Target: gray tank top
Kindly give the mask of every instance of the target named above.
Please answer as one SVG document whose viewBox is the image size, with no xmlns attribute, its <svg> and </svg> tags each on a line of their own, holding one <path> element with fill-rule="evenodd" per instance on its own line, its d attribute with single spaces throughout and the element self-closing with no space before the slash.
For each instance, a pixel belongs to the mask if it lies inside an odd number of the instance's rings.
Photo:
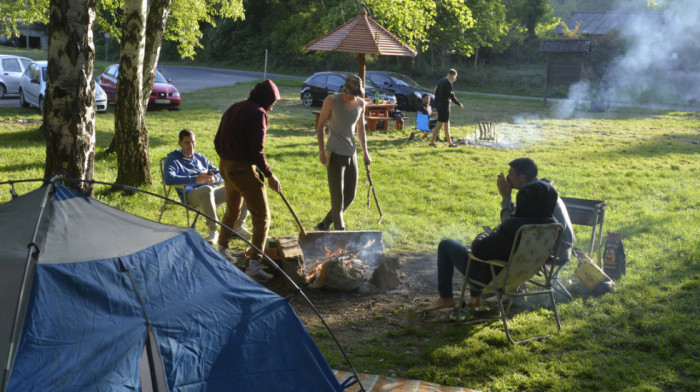
<svg viewBox="0 0 700 392">
<path fill-rule="evenodd" d="M 340 94 L 334 94 L 334 105 L 328 122 L 329 134 L 325 147 L 326 151 L 346 156 L 352 156 L 356 154 L 355 134 L 356 130 L 356 124 L 360 117 L 361 113 L 361 108 L 356 98 L 354 107 L 350 109 L 344 108 L 340 100 Z"/>
</svg>

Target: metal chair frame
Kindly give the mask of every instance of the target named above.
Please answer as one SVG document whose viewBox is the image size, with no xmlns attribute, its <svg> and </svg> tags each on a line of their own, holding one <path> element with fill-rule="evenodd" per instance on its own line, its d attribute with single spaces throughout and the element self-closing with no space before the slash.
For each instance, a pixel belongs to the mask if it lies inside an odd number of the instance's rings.
<svg viewBox="0 0 700 392">
<path fill-rule="evenodd" d="M 496 260 L 481 260 L 469 252 L 469 260 L 466 269 L 459 302 L 458 301 L 456 320 L 462 321 L 461 313 L 467 285 L 479 288 L 484 291 L 495 292 L 497 299 L 497 305 L 507 338 L 512 344 L 518 344 L 532 340 L 539 340 L 549 338 L 551 336 L 536 336 L 519 341 L 515 341 L 511 336 L 506 316 L 509 311 L 514 297 L 523 297 L 541 295 L 548 295 L 550 300 L 550 306 L 553 311 L 558 329 L 557 333 L 561 331 L 561 324 L 554 297 L 553 277 L 557 275 L 561 267 L 554 262 L 562 241 L 563 227 L 557 223 L 541 224 L 525 225 L 519 228 L 515 237 L 508 261 Z M 533 233 L 537 230 L 544 230 L 547 234 L 542 242 L 548 251 L 547 256 L 541 260 L 535 260 L 531 263 L 515 264 L 529 257 L 519 245 L 522 241 L 533 241 Z M 488 264 L 492 274 L 495 278 L 487 284 L 468 278 L 471 265 L 476 262 Z M 527 283 L 536 287 L 535 291 L 519 292 L 515 290 L 523 283 Z M 481 319 L 465 322 L 469 324 L 497 320 L 490 317 L 490 319 Z M 502 301 L 505 294 L 510 297 L 505 309 Z M 531 266 L 531 270 L 522 270 L 523 265 Z M 498 274 L 494 273 L 497 266 L 503 268 Z"/>
<path fill-rule="evenodd" d="M 492 142 L 492 148 L 498 148 L 497 139 L 497 133 L 495 124 L 492 122 L 483 121 L 479 121 L 475 130 L 474 137 L 474 143 L 475 149 L 478 144 L 479 140 Z"/>
</svg>

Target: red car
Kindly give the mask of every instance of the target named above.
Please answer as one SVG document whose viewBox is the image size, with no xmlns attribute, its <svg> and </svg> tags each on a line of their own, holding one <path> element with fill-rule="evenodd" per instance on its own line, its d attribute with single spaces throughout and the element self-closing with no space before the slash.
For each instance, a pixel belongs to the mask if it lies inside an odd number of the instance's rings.
<svg viewBox="0 0 700 392">
<path fill-rule="evenodd" d="M 166 80 L 160 72 L 156 70 L 154 84 L 149 98 L 148 109 L 160 109 L 179 110 L 181 102 L 180 94 L 176 87 L 171 84 L 169 79 Z M 117 80 L 119 68 L 119 64 L 113 64 L 108 67 L 99 77 L 97 81 L 107 95 L 108 102 L 114 102 L 116 98 L 116 94 Z"/>
</svg>

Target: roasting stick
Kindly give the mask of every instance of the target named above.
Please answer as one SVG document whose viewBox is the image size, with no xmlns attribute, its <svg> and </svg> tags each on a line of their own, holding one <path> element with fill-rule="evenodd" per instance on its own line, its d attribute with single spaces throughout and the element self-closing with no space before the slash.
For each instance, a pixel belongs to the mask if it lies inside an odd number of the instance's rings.
<svg viewBox="0 0 700 392">
<path fill-rule="evenodd" d="M 283 193 L 280 190 L 279 194 L 286 205 L 289 209 L 297 223 L 299 227 L 301 236 L 306 237 L 307 235 L 305 230 L 300 220 L 290 204 L 289 203 Z"/>
<path fill-rule="evenodd" d="M 378 200 L 373 182 L 371 178 L 371 173 L 369 167 L 370 166 L 366 164 L 367 178 L 369 182 L 370 186 L 368 190 L 367 199 L 368 210 L 370 207 L 370 192 L 371 192 L 374 198 L 380 217 L 378 224 L 381 224 L 383 218 L 383 214 L 379 203 Z"/>
</svg>

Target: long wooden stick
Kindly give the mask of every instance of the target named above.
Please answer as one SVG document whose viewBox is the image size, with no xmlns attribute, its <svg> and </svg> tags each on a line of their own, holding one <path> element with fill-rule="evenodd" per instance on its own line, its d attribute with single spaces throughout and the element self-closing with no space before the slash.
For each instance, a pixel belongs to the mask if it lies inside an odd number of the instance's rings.
<svg viewBox="0 0 700 392">
<path fill-rule="evenodd" d="M 366 169 L 367 173 L 367 178 L 369 182 L 370 186 L 369 190 L 368 191 L 368 209 L 370 205 L 369 195 L 370 191 L 371 191 L 375 201 L 380 217 L 378 224 L 381 224 L 383 218 L 383 214 L 376 194 L 376 191 L 371 178 L 371 173 L 369 167 L 369 165 L 365 164 Z"/>
<path fill-rule="evenodd" d="M 308 235 L 307 234 L 300 220 L 290 204 L 287 200 L 283 193 L 280 190 L 279 194 L 286 205 L 289 209 L 295 219 L 297 224 L 298 224 L 300 230 L 300 234 L 304 237 Z"/>
</svg>

